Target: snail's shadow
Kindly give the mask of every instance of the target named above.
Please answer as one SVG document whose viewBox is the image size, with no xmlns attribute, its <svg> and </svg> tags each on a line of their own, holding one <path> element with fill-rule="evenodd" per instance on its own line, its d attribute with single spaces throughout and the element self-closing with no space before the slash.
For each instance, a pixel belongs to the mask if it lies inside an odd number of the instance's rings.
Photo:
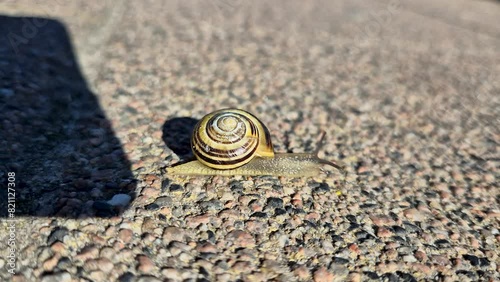
<svg viewBox="0 0 500 282">
<path fill-rule="evenodd" d="M 165 121 L 162 127 L 162 138 L 168 148 L 169 148 L 180 158 L 182 162 L 193 159 L 194 157 L 192 153 L 190 142 L 191 135 L 196 124 L 197 124 L 198 120 L 190 117 L 180 117 L 176 118 L 173 118 Z"/>
<path fill-rule="evenodd" d="M 56 216 L 73 218 L 117 216 L 127 207 L 106 202 L 117 194 L 122 194 L 120 203 L 124 204 L 134 199 L 136 182 L 130 169 L 130 164 L 121 146 L 95 95 L 91 91 L 80 71 L 67 30 L 61 22 L 51 19 L 41 18 L 0 16 L 0 181 L 3 187 L 11 186 L 9 192 L 5 187 L 0 194 L 0 201 L 4 207 L 0 212 L 0 217 L 13 216 Z"/>
</svg>

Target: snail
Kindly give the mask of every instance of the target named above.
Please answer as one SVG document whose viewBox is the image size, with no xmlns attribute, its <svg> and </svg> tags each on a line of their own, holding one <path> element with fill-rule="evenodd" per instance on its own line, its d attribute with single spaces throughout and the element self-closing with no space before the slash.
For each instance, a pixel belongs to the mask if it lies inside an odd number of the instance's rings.
<svg viewBox="0 0 500 282">
<path fill-rule="evenodd" d="M 197 160 L 167 168 L 167 173 L 174 175 L 221 175 L 225 176 L 242 175 L 264 175 L 297 177 L 318 175 L 322 169 L 321 165 L 329 165 L 345 173 L 344 166 L 337 163 L 319 158 L 318 152 L 325 133 L 323 131 L 316 151 L 312 153 L 275 153 L 273 147 L 269 130 L 260 120 L 251 113 L 238 109 L 229 108 L 209 113 L 198 122 L 193 131 L 191 138 L 191 147 Z"/>
</svg>

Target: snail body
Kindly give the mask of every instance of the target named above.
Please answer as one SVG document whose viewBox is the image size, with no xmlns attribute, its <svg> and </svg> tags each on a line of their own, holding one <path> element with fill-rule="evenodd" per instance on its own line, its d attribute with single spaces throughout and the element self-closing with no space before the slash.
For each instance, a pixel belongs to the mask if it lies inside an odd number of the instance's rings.
<svg viewBox="0 0 500 282">
<path fill-rule="evenodd" d="M 297 177 L 317 175 L 321 170 L 323 165 L 329 165 L 344 172 L 342 165 L 322 159 L 317 156 L 318 149 L 313 153 L 275 153 L 273 147 L 269 130 L 257 117 L 245 111 L 237 109 L 223 109 L 208 114 L 201 119 L 195 127 L 191 139 L 191 147 L 197 160 L 167 168 L 167 173 L 178 175 L 221 175 L 225 176 L 242 175 L 264 175 Z"/>
</svg>

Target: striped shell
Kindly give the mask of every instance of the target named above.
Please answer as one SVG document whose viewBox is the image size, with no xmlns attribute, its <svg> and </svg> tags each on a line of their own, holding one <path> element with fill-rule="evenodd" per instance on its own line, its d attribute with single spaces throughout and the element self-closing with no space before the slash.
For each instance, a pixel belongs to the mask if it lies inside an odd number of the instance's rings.
<svg viewBox="0 0 500 282">
<path fill-rule="evenodd" d="M 269 131 L 263 123 L 253 115 L 245 111 L 237 109 L 223 109 L 211 113 L 203 117 L 195 127 L 192 135 L 191 144 L 194 154 L 200 163 L 212 168 L 222 170 L 236 168 L 248 163 L 256 156 L 274 158 L 274 153 Z"/>
</svg>

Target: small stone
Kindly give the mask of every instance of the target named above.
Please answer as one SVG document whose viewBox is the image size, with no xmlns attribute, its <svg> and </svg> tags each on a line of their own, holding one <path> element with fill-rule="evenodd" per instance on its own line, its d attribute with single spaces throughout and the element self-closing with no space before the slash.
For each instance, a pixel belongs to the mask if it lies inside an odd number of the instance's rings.
<svg viewBox="0 0 500 282">
<path fill-rule="evenodd" d="M 148 218 L 145 218 L 142 224 L 141 229 L 142 233 L 152 233 L 156 227 L 156 221 L 152 218 L 150 217 L 146 217 Z"/>
<path fill-rule="evenodd" d="M 397 271 L 400 267 L 397 263 L 393 262 L 390 262 L 386 263 L 379 263 L 377 266 L 378 272 L 383 273 L 392 273 Z"/>
<path fill-rule="evenodd" d="M 446 248 L 451 246 L 451 243 L 448 241 L 444 239 L 440 239 L 438 240 L 437 240 L 433 243 L 439 248 Z"/>
<path fill-rule="evenodd" d="M 152 199 L 155 198 L 159 195 L 161 191 L 152 187 L 145 187 L 142 191 L 141 193 L 144 197 Z"/>
<path fill-rule="evenodd" d="M 202 215 L 195 216 L 191 216 L 186 218 L 186 222 L 187 226 L 191 228 L 195 228 L 202 224 L 208 224 L 210 221 L 210 215 L 206 214 L 202 214 Z"/>
<path fill-rule="evenodd" d="M 351 272 L 351 274 L 350 272 L 347 280 L 353 282 L 361 282 L 362 280 L 362 275 L 360 273 L 356 272 Z"/>
<path fill-rule="evenodd" d="M 426 217 L 426 215 L 422 212 L 417 209 L 413 208 L 411 208 L 403 211 L 404 216 L 409 219 L 413 221 L 417 221 L 420 222 L 425 221 Z"/>
<path fill-rule="evenodd" d="M 128 282 L 137 281 L 133 278 L 135 278 L 134 274 L 130 272 L 127 272 L 123 274 L 118 278 L 118 281 L 123 282 Z"/>
<path fill-rule="evenodd" d="M 235 230 L 226 235 L 226 239 L 234 243 L 232 244 L 238 247 L 249 248 L 253 248 L 255 245 L 255 240 L 252 235 L 244 231 L 240 230 Z"/>
<path fill-rule="evenodd" d="M 375 272 L 369 271 L 364 271 L 363 274 L 364 276 L 369 277 L 367 278 L 373 280 L 377 280 L 381 277 Z"/>
<path fill-rule="evenodd" d="M 110 259 L 106 258 L 99 258 L 97 261 L 99 269 L 105 273 L 110 273 L 113 269 L 114 265 Z"/>
<path fill-rule="evenodd" d="M 159 209 L 160 207 L 159 205 L 155 203 L 152 203 L 145 206 L 146 211 L 147 210 L 150 211 L 154 211 Z"/>
<path fill-rule="evenodd" d="M 486 258 L 479 258 L 479 265 L 482 267 L 486 267 L 490 266 L 490 261 Z"/>
<path fill-rule="evenodd" d="M 273 197 L 269 197 L 267 201 L 267 205 L 273 208 L 283 208 L 283 200 L 279 198 Z"/>
<path fill-rule="evenodd" d="M 119 239 L 123 241 L 121 242 L 127 243 L 131 242 L 132 238 L 133 238 L 133 234 L 132 230 L 128 229 L 121 229 L 118 234 Z"/>
<path fill-rule="evenodd" d="M 266 228 L 263 222 L 254 220 L 250 220 L 245 223 L 245 225 L 247 230 L 252 233 L 257 234 L 262 234 L 265 230 Z"/>
<path fill-rule="evenodd" d="M 319 269 L 314 272 L 313 277 L 314 281 L 317 282 L 331 282 L 334 280 L 334 276 L 332 273 L 328 272 L 326 268 L 324 267 L 320 267 Z"/>
<path fill-rule="evenodd" d="M 127 206 L 130 202 L 132 197 L 126 194 L 117 194 L 113 196 L 111 200 L 107 201 L 108 204 L 112 206 L 116 206 L 123 207 Z"/>
<path fill-rule="evenodd" d="M 150 275 L 144 275 L 140 276 L 137 280 L 137 282 L 162 282 L 163 280 L 157 278 L 157 277 Z"/>
<path fill-rule="evenodd" d="M 412 262 L 411 267 L 415 272 L 419 273 L 423 273 L 427 276 L 432 274 L 433 271 L 432 268 L 425 264 L 421 263 L 413 263 Z"/>
<path fill-rule="evenodd" d="M 377 226 L 385 226 L 394 224 L 394 220 L 389 216 L 385 215 L 380 215 L 380 214 L 378 215 L 373 215 L 369 216 L 373 223 Z"/>
<path fill-rule="evenodd" d="M 202 202 L 198 205 L 206 212 L 207 211 L 219 211 L 223 209 L 223 205 L 221 201 L 214 199 L 210 199 L 212 200 Z"/>
<path fill-rule="evenodd" d="M 265 218 L 267 217 L 267 213 L 263 212 L 254 212 L 254 213 L 250 215 L 250 217 Z"/>
<path fill-rule="evenodd" d="M 231 181 L 233 182 L 229 183 L 229 188 L 230 186 L 231 191 L 236 192 L 242 192 L 244 191 L 244 187 L 242 183 L 239 181 Z"/>
<path fill-rule="evenodd" d="M 89 272 L 95 271 L 99 269 L 99 264 L 97 259 L 90 259 L 86 261 L 85 262 L 83 266 L 83 267 L 85 271 L 91 273 Z"/>
<path fill-rule="evenodd" d="M 142 255 L 140 255 L 136 257 L 136 260 L 138 264 L 137 266 L 137 270 L 144 273 L 147 273 L 152 272 L 155 266 L 151 259 L 149 257 Z"/>
<path fill-rule="evenodd" d="M 346 265 L 350 263 L 351 262 L 347 259 L 339 257 L 333 257 L 332 260 L 333 263 L 342 265 Z"/>
<path fill-rule="evenodd" d="M 55 255 L 50 258 L 44 261 L 42 266 L 45 271 L 52 271 L 55 267 L 57 264 L 60 257 L 59 255 Z"/>
<path fill-rule="evenodd" d="M 388 260 L 395 260 L 398 256 L 398 252 L 394 249 L 390 249 L 385 252 L 386 255 Z"/>
<path fill-rule="evenodd" d="M 472 266 L 476 266 L 479 265 L 479 259 L 477 256 L 473 255 L 470 255 L 466 254 L 462 256 L 464 259 L 470 262 Z"/>
<path fill-rule="evenodd" d="M 417 233 L 422 231 L 422 229 L 416 225 L 409 222 L 405 222 L 407 221 L 403 222 L 404 225 L 406 230 L 411 233 Z"/>
<path fill-rule="evenodd" d="M 231 271 L 233 271 L 237 274 L 244 273 L 248 273 L 252 271 L 252 266 L 250 262 L 246 261 L 236 261 L 231 267 Z"/>
<path fill-rule="evenodd" d="M 73 266 L 73 264 L 71 260 L 67 257 L 63 257 L 58 261 L 57 266 L 57 268 L 62 270 L 66 270 Z"/>
<path fill-rule="evenodd" d="M 186 239 L 187 235 L 185 230 L 181 228 L 172 226 L 171 226 L 164 228 L 163 235 L 163 241 L 168 244 L 172 241 L 186 242 Z"/>
<path fill-rule="evenodd" d="M 344 265 L 338 264 L 332 264 L 329 269 L 329 271 L 331 271 L 333 279 L 333 281 L 337 282 L 346 281 L 346 279 L 349 273 L 349 269 Z"/>
<path fill-rule="evenodd" d="M 161 190 L 163 193 L 167 191 L 167 189 L 169 186 L 171 182 L 169 179 L 164 179 L 161 184 Z"/>
<path fill-rule="evenodd" d="M 428 261 L 427 260 L 427 256 L 423 251 L 417 250 L 419 251 L 416 251 L 414 255 L 416 259 L 422 262 Z"/>
<path fill-rule="evenodd" d="M 183 192 L 184 188 L 180 185 L 176 184 L 174 184 L 169 187 L 169 191 L 173 193 L 178 193 Z"/>
<path fill-rule="evenodd" d="M 377 230 L 377 236 L 380 238 L 387 238 L 392 236 L 393 234 L 390 230 L 384 227 L 379 227 Z"/>
<path fill-rule="evenodd" d="M 171 197 L 167 196 L 160 196 L 162 197 L 158 197 L 154 202 L 154 204 L 158 205 L 160 207 L 171 207 L 173 203 L 173 201 Z"/>
<path fill-rule="evenodd" d="M 196 250 L 201 253 L 217 253 L 217 247 L 213 244 L 209 243 L 206 243 L 199 245 Z"/>
<path fill-rule="evenodd" d="M 294 274 L 298 277 L 299 280 L 305 281 L 309 281 L 311 277 L 309 270 L 305 265 L 302 265 L 300 266 L 294 270 Z"/>
<path fill-rule="evenodd" d="M 179 256 L 182 252 L 189 252 L 191 248 L 190 246 L 180 242 L 175 241 L 168 245 L 168 250 L 171 254 L 171 255 L 175 257 Z"/>
<path fill-rule="evenodd" d="M 59 272 L 61 273 L 57 273 L 44 275 L 42 279 L 41 278 L 41 282 L 67 282 L 71 281 L 71 275 L 67 272 Z"/>
<path fill-rule="evenodd" d="M 46 243 L 50 245 L 57 241 L 64 242 L 64 237 L 70 234 L 67 228 L 63 227 L 56 227 L 52 233 L 49 236 Z"/>
<path fill-rule="evenodd" d="M 175 281 L 182 281 L 183 279 L 181 273 L 181 271 L 177 270 L 178 269 L 167 267 L 169 268 L 164 268 L 161 270 L 161 274 L 166 277 Z"/>
<path fill-rule="evenodd" d="M 106 274 L 103 272 L 99 270 L 93 270 L 95 271 L 90 271 L 89 277 L 93 280 L 91 281 L 106 281 Z"/>
<path fill-rule="evenodd" d="M 99 251 L 96 247 L 92 245 L 93 246 L 87 246 L 82 249 L 75 257 L 75 259 L 82 261 L 85 261 L 89 259 L 96 258 L 98 255 Z"/>
<path fill-rule="evenodd" d="M 393 225 L 392 228 L 397 235 L 401 236 L 405 236 L 407 232 L 405 229 L 397 225 Z"/>
<path fill-rule="evenodd" d="M 51 249 L 54 253 L 59 254 L 63 254 L 63 255 L 67 253 L 66 247 L 65 244 L 59 241 L 57 241 L 51 245 Z"/>
<path fill-rule="evenodd" d="M 431 257 L 431 261 L 439 265 L 440 265 L 444 266 L 449 264 L 450 262 L 450 260 L 444 255 L 434 255 Z"/>
<path fill-rule="evenodd" d="M 417 262 L 417 259 L 412 255 L 405 255 L 407 256 L 403 256 L 403 261 L 408 263 Z"/>
</svg>

